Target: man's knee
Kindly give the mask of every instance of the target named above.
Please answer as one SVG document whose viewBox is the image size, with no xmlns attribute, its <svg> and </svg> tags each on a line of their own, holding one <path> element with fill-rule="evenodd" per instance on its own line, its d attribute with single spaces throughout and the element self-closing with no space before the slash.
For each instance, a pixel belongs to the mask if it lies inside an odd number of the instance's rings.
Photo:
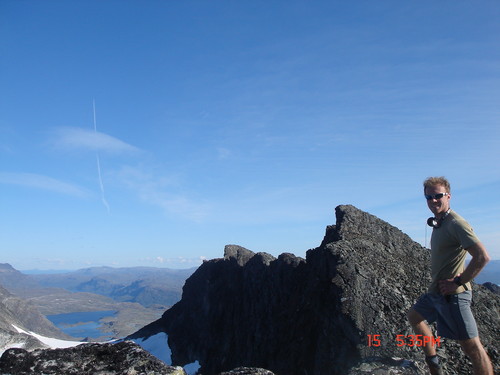
<svg viewBox="0 0 500 375">
<path fill-rule="evenodd" d="M 463 340 L 459 340 L 459 342 L 462 348 L 466 355 L 470 357 L 471 359 L 480 357 L 483 353 L 484 349 L 479 339 L 479 337 L 476 337 L 472 338 Z"/>
<path fill-rule="evenodd" d="M 469 358 L 472 362 L 475 374 L 493 375 L 493 369 L 491 361 L 486 351 L 480 341 L 478 336 L 473 338 L 464 340 L 458 340 L 465 353 Z"/>
</svg>

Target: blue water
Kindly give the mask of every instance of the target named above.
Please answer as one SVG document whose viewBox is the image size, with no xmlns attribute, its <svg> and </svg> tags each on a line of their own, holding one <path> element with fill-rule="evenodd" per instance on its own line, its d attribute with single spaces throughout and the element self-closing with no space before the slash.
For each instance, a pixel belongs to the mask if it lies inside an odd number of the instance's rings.
<svg viewBox="0 0 500 375">
<path fill-rule="evenodd" d="M 118 311 L 111 310 L 106 311 L 79 312 L 51 315 L 46 316 L 55 326 L 65 333 L 76 338 L 97 338 L 105 336 L 112 336 L 112 333 L 108 332 L 104 332 L 99 329 L 101 325 L 99 321 L 105 317 L 114 315 Z"/>
</svg>

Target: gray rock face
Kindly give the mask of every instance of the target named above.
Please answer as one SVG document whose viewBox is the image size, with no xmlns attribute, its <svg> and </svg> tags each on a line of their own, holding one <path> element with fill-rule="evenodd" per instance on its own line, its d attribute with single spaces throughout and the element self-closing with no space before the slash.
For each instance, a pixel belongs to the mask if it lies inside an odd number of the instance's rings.
<svg viewBox="0 0 500 375">
<path fill-rule="evenodd" d="M 0 359 L 0 373 L 15 375 L 35 374 L 80 375 L 109 375 L 113 374 L 130 375 L 142 374 L 155 375 L 185 375 L 184 370 L 166 365 L 162 362 L 145 351 L 139 346 L 131 342 L 123 342 L 115 344 L 84 344 L 73 348 L 48 350 L 39 349 L 29 352 L 23 349 L 10 349 L 4 353 Z"/>
<path fill-rule="evenodd" d="M 339 206 L 336 210 L 337 224 L 328 227 L 323 241 L 319 247 L 308 251 L 305 260 L 290 254 L 282 254 L 277 259 L 266 253 L 254 253 L 241 247 L 232 245 L 226 247 L 224 258 L 205 262 L 187 281 L 184 287 L 182 300 L 165 312 L 162 318 L 132 336 L 145 337 L 161 331 L 168 333 L 173 363 L 180 365 L 199 360 L 202 375 L 212 375 L 242 366 L 265 368 L 278 375 L 356 375 L 366 373 L 422 374 L 423 354 L 416 341 L 411 342 L 413 333 L 406 318 L 406 313 L 420 294 L 425 292 L 429 283 L 429 251 L 413 241 L 398 229 L 379 219 L 352 206 Z M 498 344 L 500 340 L 499 317 L 500 298 L 485 288 L 475 285 L 474 290 L 474 310 L 482 340 L 492 360 L 500 372 Z M 440 340 L 442 362 L 448 374 L 471 374 L 470 364 L 454 342 Z"/>
</svg>

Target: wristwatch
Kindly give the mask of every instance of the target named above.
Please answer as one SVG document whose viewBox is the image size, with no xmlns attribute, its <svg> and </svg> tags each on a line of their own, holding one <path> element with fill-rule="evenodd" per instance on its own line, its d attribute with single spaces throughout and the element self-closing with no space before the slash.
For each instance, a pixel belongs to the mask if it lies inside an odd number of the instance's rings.
<svg viewBox="0 0 500 375">
<path fill-rule="evenodd" d="M 461 277 L 460 276 L 456 276 L 453 280 L 453 282 L 459 286 L 462 286 L 463 284 L 461 280 Z"/>
</svg>

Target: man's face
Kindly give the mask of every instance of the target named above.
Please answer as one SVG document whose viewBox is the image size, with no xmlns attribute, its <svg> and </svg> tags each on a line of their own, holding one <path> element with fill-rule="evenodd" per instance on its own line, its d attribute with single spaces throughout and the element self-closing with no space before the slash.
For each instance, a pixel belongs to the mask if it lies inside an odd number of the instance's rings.
<svg viewBox="0 0 500 375">
<path fill-rule="evenodd" d="M 435 198 L 427 199 L 427 204 L 432 213 L 437 217 L 447 212 L 450 207 L 451 194 L 448 193 L 447 195 L 443 195 L 440 199 Z M 425 189 L 425 195 L 430 195 L 434 196 L 437 194 L 443 194 L 447 193 L 445 187 L 441 185 L 435 185 L 437 186 L 432 186 Z"/>
</svg>

